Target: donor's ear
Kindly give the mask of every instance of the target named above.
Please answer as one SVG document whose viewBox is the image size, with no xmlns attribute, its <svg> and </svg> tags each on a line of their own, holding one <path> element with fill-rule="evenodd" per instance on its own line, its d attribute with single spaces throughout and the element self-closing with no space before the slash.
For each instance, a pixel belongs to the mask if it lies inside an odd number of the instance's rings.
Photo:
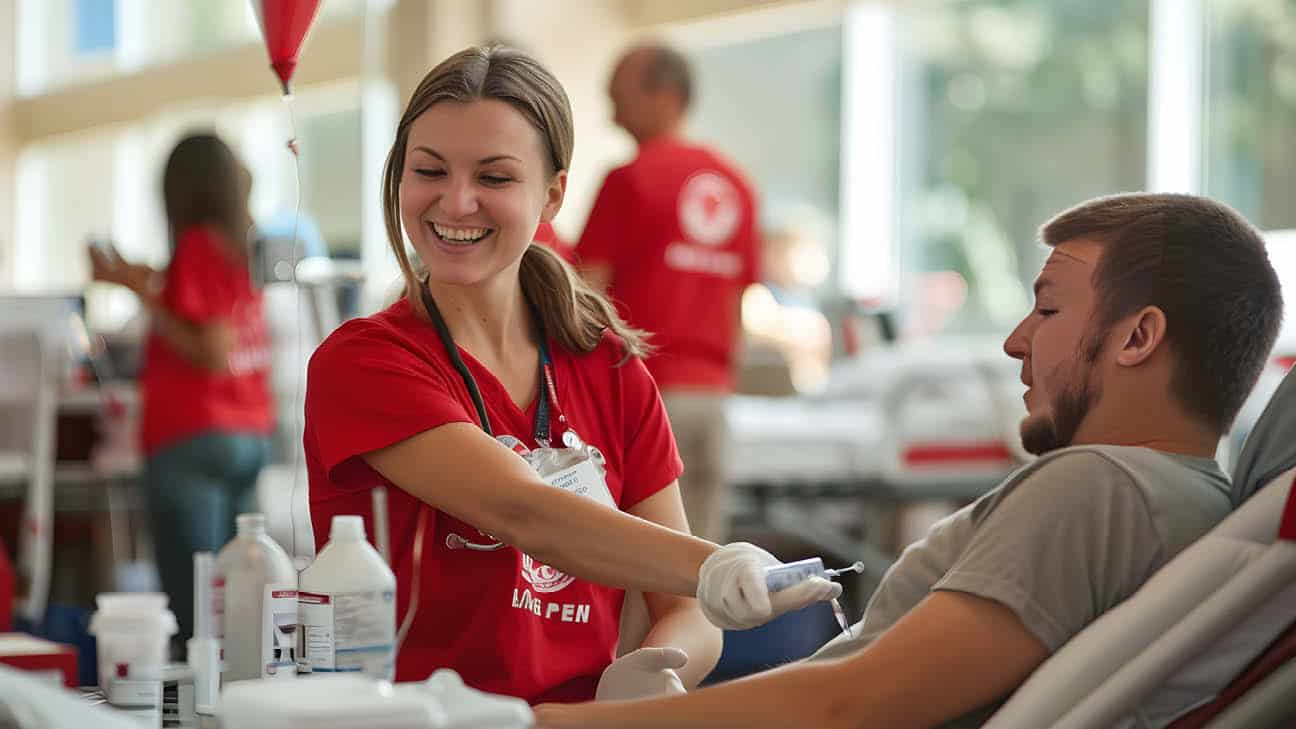
<svg viewBox="0 0 1296 729">
<path fill-rule="evenodd" d="M 1117 363 L 1124 366 L 1137 366 L 1146 361 L 1161 345 L 1165 337 L 1167 325 L 1165 314 L 1159 307 L 1149 306 L 1124 319 L 1121 324 L 1126 333 L 1116 358 Z"/>
</svg>

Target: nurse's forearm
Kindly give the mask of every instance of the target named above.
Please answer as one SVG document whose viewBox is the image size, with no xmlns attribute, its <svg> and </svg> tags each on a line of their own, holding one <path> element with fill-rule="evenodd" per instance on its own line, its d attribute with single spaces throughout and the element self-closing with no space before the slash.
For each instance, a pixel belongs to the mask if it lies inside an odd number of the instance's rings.
<svg viewBox="0 0 1296 729">
<path fill-rule="evenodd" d="M 590 499 L 538 484 L 522 519 L 511 527 L 509 542 L 539 561 L 588 581 L 631 589 L 688 596 L 696 595 L 698 571 L 703 561 L 717 548 L 715 544 L 603 506 Z"/>
<path fill-rule="evenodd" d="M 365 460 L 387 479 L 423 501 L 514 546 L 538 560 L 571 575 L 600 584 L 652 592 L 689 596 L 696 595 L 698 572 L 703 561 L 717 548 L 714 544 L 604 506 L 591 499 L 545 484 L 521 458 L 470 423 L 449 423 L 364 455 Z"/>
</svg>

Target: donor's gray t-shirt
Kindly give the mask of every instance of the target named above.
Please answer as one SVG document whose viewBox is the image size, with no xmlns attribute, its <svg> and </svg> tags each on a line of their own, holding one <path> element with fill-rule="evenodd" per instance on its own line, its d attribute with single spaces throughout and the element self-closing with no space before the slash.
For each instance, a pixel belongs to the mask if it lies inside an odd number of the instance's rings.
<svg viewBox="0 0 1296 729">
<path fill-rule="evenodd" d="M 1117 446 L 1076 446 L 1051 452 L 1022 468 L 978 500 L 935 524 L 923 539 L 909 546 L 883 577 L 851 639 L 841 636 L 822 647 L 810 660 L 848 656 L 877 638 L 933 590 L 960 591 L 993 600 L 1011 609 L 1051 653 L 1110 608 L 1128 598 L 1164 564 L 1223 519 L 1230 512 L 1229 482 L 1214 460 L 1166 453 L 1146 448 Z M 1003 701 L 998 701 L 945 724 L 949 727 L 980 726 Z"/>
</svg>

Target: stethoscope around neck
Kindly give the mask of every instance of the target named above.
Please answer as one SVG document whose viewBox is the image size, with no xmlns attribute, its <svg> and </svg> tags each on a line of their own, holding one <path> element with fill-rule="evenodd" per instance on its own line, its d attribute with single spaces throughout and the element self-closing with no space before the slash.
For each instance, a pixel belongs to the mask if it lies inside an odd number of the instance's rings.
<svg viewBox="0 0 1296 729">
<path fill-rule="evenodd" d="M 454 367 L 464 383 L 479 418 L 480 426 L 485 433 L 494 437 L 481 393 L 475 379 L 463 360 L 443 318 L 424 281 L 420 289 L 422 301 Z M 543 329 L 537 316 L 537 326 L 541 328 L 539 335 L 540 367 L 540 390 L 538 397 L 535 424 L 535 440 L 543 445 L 548 445 L 550 433 L 550 415 L 549 396 L 553 396 L 556 402 L 556 395 L 551 374 L 551 360 Z M 463 549 L 481 552 L 491 552 L 506 548 L 506 544 L 485 533 L 492 541 L 488 543 L 474 542 L 455 532 L 450 532 L 445 539 L 446 548 L 453 551 Z M 559 420 L 565 422 L 565 418 L 560 412 Z"/>
</svg>

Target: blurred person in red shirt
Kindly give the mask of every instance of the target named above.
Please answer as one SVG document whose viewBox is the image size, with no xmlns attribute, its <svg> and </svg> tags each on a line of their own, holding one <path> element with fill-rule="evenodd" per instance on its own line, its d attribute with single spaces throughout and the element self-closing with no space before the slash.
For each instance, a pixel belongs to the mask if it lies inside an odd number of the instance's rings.
<svg viewBox="0 0 1296 729">
<path fill-rule="evenodd" d="M 270 351 L 261 293 L 250 276 L 248 234 L 252 224 L 247 204 L 252 176 L 228 146 L 212 133 L 186 135 L 172 150 L 164 170 L 162 187 L 173 255 L 165 272 L 125 261 L 111 249 L 89 248 L 94 279 L 125 286 L 136 294 L 152 321 L 140 383 L 142 409 L 140 442 L 145 456 L 145 484 L 161 583 L 179 623 L 181 643 L 192 634 L 193 552 L 218 550 L 233 536 L 235 515 L 252 507 L 256 479 L 269 454 L 274 417 L 268 380 Z"/>
<path fill-rule="evenodd" d="M 727 531 L 727 429 L 724 403 L 733 389 L 741 325 L 741 293 L 759 277 L 755 193 L 743 174 L 732 164 L 706 148 L 681 138 L 684 118 L 694 92 L 689 62 L 678 52 L 661 46 L 642 46 L 627 52 L 617 64 L 609 86 L 616 124 L 626 130 L 639 145 L 635 160 L 608 173 L 576 248 L 583 272 L 594 287 L 607 290 L 629 323 L 653 334 L 651 343 L 657 350 L 646 363 L 660 388 L 685 467 L 680 484 L 687 515 L 694 533 L 712 540 L 723 540 Z"/>
</svg>

